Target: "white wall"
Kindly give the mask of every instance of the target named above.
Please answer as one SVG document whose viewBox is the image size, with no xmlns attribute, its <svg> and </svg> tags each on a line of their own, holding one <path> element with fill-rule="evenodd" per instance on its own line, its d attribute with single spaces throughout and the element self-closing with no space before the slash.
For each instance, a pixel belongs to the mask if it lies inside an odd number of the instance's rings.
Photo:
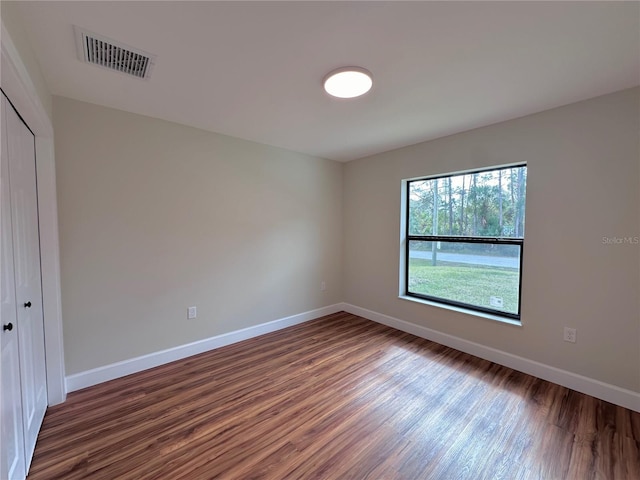
<svg viewBox="0 0 640 480">
<path fill-rule="evenodd" d="M 635 88 L 510 121 L 350 162 L 344 168 L 344 298 L 348 303 L 626 389 L 640 392 L 640 244 L 605 245 L 602 237 L 640 237 L 639 179 L 640 175 L 640 89 Z M 514 326 L 398 298 L 401 179 L 526 161 L 528 176 L 522 295 L 522 327 Z M 574 345 L 562 341 L 563 326 L 577 327 L 578 341 Z"/>
<path fill-rule="evenodd" d="M 342 298 L 342 164 L 332 162 L 172 123 L 54 96 L 54 119 L 60 226 L 65 357 L 68 375 L 340 302 Z M 198 319 L 186 320 L 186 308 L 192 305 L 198 306 Z M 326 280 L 327 291 L 320 291 L 320 281 Z"/>
<path fill-rule="evenodd" d="M 39 65 L 26 33 L 22 25 L 21 17 L 17 10 L 17 2 L 12 2 L 2 1 L 0 4 L 0 16 L 4 28 L 2 33 L 10 36 L 10 41 L 14 45 L 27 72 L 27 75 L 34 88 L 37 95 L 46 113 L 51 120 L 52 116 L 52 97 L 47 87 Z M 5 92 L 10 99 L 12 92 Z M 9 40 L 3 36 L 2 41 Z M 35 128 L 30 124 L 31 129 Z"/>
</svg>

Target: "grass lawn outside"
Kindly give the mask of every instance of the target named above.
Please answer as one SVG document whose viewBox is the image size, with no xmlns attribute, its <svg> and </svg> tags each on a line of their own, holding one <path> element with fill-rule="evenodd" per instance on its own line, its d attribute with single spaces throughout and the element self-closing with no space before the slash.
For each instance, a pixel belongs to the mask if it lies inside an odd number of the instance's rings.
<svg viewBox="0 0 640 480">
<path fill-rule="evenodd" d="M 409 262 L 409 281 L 408 290 L 412 293 L 421 294 L 483 307 L 489 308 L 514 314 L 518 313 L 519 274 L 517 269 L 498 267 L 438 262 L 436 266 L 432 265 L 430 260 L 411 258 Z M 490 297 L 502 298 L 503 306 L 499 307 L 490 304 Z"/>
</svg>

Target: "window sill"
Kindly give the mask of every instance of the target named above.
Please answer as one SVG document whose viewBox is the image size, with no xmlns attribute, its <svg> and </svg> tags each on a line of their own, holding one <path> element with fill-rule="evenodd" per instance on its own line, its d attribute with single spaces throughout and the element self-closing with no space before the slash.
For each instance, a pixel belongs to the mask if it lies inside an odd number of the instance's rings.
<svg viewBox="0 0 640 480">
<path fill-rule="evenodd" d="M 481 312 L 470 309 L 449 305 L 405 295 L 399 295 L 399 298 L 404 300 L 440 308 L 452 311 L 486 319 L 521 327 L 522 325 L 521 321 L 505 317 L 495 314 Z"/>
</svg>

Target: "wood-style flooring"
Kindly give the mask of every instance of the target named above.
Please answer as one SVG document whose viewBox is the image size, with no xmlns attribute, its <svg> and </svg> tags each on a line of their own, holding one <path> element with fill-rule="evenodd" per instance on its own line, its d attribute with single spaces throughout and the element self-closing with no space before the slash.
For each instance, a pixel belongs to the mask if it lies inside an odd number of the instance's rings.
<svg viewBox="0 0 640 480">
<path fill-rule="evenodd" d="M 342 312 L 70 394 L 66 403 L 47 410 L 28 480 L 81 479 L 103 480 L 296 479 L 412 480 L 427 479 L 575 479 L 640 480 L 640 414 L 464 353 Z"/>
</svg>

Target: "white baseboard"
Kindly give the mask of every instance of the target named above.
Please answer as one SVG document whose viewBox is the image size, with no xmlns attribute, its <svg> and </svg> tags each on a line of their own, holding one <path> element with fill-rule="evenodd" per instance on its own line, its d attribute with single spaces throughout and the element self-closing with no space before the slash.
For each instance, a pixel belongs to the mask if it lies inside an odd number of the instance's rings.
<svg viewBox="0 0 640 480">
<path fill-rule="evenodd" d="M 455 349 L 534 376 L 635 411 L 640 413 L 640 393 L 632 391 L 528 359 L 434 330 L 356 306 L 345 303 L 342 308 L 347 312 L 438 343 Z"/>
<path fill-rule="evenodd" d="M 376 312 L 346 303 L 340 303 L 291 316 L 172 348 L 67 376 L 66 381 L 66 391 L 71 392 L 214 349 L 312 320 L 322 316 L 344 311 L 441 344 L 569 388 L 635 411 L 640 412 L 640 393 L 625 389 L 499 350 Z"/>
<path fill-rule="evenodd" d="M 305 322 L 327 315 L 339 312 L 344 310 L 344 304 L 339 303 L 328 306 L 235 331 L 164 350 L 74 374 L 66 377 L 66 391 L 70 392 L 91 386 L 178 360 L 214 349 Z"/>
</svg>

